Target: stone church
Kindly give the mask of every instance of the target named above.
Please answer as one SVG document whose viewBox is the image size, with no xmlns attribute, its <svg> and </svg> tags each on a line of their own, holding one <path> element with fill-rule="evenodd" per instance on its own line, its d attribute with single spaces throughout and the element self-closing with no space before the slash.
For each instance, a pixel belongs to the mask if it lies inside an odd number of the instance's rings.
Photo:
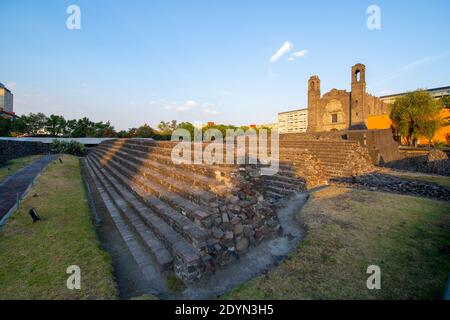
<svg viewBox="0 0 450 320">
<path fill-rule="evenodd" d="M 318 76 L 312 76 L 308 82 L 308 132 L 316 132 L 355 129 L 367 129 L 366 122 L 369 116 L 389 114 L 389 109 L 388 104 L 384 103 L 379 98 L 366 93 L 365 69 L 365 65 L 361 64 L 357 64 L 352 67 L 351 74 L 351 91 L 333 89 L 321 96 L 320 84 L 320 80 Z"/>
</svg>

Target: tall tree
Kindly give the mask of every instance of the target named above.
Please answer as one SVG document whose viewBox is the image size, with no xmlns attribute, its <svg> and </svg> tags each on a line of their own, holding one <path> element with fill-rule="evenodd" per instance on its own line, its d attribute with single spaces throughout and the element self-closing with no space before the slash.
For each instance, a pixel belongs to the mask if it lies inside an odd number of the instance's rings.
<svg viewBox="0 0 450 320">
<path fill-rule="evenodd" d="M 195 129 L 193 124 L 189 122 L 183 122 L 178 125 L 177 129 L 184 129 L 190 132 L 191 140 L 195 139 L 194 138 L 194 129 Z"/>
<path fill-rule="evenodd" d="M 98 137 L 111 137 L 116 136 L 116 133 L 114 127 L 110 125 L 112 124 L 108 120 L 105 124 L 101 121 L 93 124 L 95 132 L 95 136 Z"/>
<path fill-rule="evenodd" d="M 8 118 L 4 118 L 0 116 L 0 136 L 7 137 L 11 135 L 11 131 L 12 123 L 11 119 Z"/>
<path fill-rule="evenodd" d="M 73 134 L 77 126 L 77 120 L 75 119 L 71 119 L 73 120 L 69 120 L 66 122 L 66 126 L 64 131 L 64 135 L 68 137 L 73 137 Z"/>
<path fill-rule="evenodd" d="M 394 129 L 396 130 L 397 134 L 406 139 L 408 144 L 416 143 L 420 136 L 424 136 L 431 140 L 440 124 L 439 114 L 442 107 L 442 104 L 437 101 L 429 94 L 423 90 L 418 90 L 416 91 L 407 93 L 406 95 L 396 99 L 392 107 L 390 116 L 393 122 Z"/>
<path fill-rule="evenodd" d="M 45 126 L 47 121 L 47 117 L 42 113 L 31 113 L 27 116 L 23 116 L 27 128 L 26 133 L 32 135 L 37 135 L 40 131 L 45 129 Z"/>
<path fill-rule="evenodd" d="M 155 135 L 154 130 L 147 124 L 145 124 L 136 129 L 136 137 L 143 138 L 151 138 Z"/>
<path fill-rule="evenodd" d="M 72 134 L 73 137 L 87 137 L 94 136 L 95 134 L 94 123 L 91 121 L 86 117 L 83 118 L 78 120 Z"/>
<path fill-rule="evenodd" d="M 49 133 L 50 135 L 54 137 L 64 133 L 65 129 L 67 123 L 64 117 L 52 114 L 47 118 L 46 125 L 46 129 Z"/>
<path fill-rule="evenodd" d="M 16 136 L 19 135 L 26 134 L 27 132 L 27 121 L 26 116 L 22 116 L 15 118 L 12 122 L 11 129 L 12 135 Z"/>
<path fill-rule="evenodd" d="M 158 130 L 165 134 L 170 134 L 178 127 L 177 120 L 173 120 L 169 122 L 161 121 L 158 125 Z"/>
</svg>

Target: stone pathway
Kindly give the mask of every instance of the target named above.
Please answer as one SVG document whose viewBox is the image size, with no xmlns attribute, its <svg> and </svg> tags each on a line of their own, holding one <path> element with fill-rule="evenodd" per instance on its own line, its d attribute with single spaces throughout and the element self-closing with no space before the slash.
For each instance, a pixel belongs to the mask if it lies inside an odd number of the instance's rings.
<svg viewBox="0 0 450 320">
<path fill-rule="evenodd" d="M 48 164 L 57 157 L 54 155 L 46 155 L 35 161 L 4 180 L 0 185 L 0 226 L 4 224 L 9 216 L 16 208 L 18 198 L 23 199 L 30 187 L 41 172 Z"/>
</svg>

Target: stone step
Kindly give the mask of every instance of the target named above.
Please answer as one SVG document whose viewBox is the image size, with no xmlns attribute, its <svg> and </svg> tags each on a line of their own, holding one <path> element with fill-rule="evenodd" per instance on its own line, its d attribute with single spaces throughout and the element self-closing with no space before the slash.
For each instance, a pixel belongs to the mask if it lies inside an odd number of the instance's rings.
<svg viewBox="0 0 450 320">
<path fill-rule="evenodd" d="M 282 147 L 292 146 L 299 147 L 307 146 L 310 147 L 319 147 L 324 146 L 332 148 L 346 148 L 353 147 L 357 145 L 359 145 L 359 143 L 350 141 L 351 142 L 340 141 L 328 142 L 322 141 L 302 142 L 284 141 L 283 141 L 279 144 L 281 148 Z"/>
<path fill-rule="evenodd" d="M 351 150 L 355 148 L 355 146 L 351 145 L 346 146 L 318 145 L 310 145 L 302 144 L 298 145 L 292 144 L 290 145 L 281 145 L 279 146 L 279 150 L 288 150 L 286 151 L 293 150 L 312 150 L 320 152 L 321 151 L 327 151 L 331 150 L 336 151 L 346 151 Z"/>
<path fill-rule="evenodd" d="M 224 194 L 227 192 L 227 188 L 222 181 L 207 177 L 194 172 L 190 172 L 182 169 L 184 168 L 180 165 L 169 164 L 148 159 L 148 155 L 144 152 L 123 147 L 119 149 L 114 149 L 102 147 L 97 149 L 110 154 L 114 154 L 127 160 L 129 160 L 137 164 L 141 167 L 145 167 L 151 169 L 160 173 L 178 180 L 182 180 L 187 182 L 191 185 L 210 191 L 216 194 Z"/>
<path fill-rule="evenodd" d="M 141 143 L 132 140 L 130 141 L 122 141 L 114 144 L 114 143 L 105 144 L 104 142 L 97 147 L 116 150 L 125 149 L 136 151 L 139 151 L 144 154 L 147 159 L 151 156 L 156 155 L 163 156 L 171 159 L 170 164 L 174 164 L 171 158 L 172 154 L 172 149 L 177 143 L 171 143 L 170 148 L 168 146 L 162 147 L 159 142 L 150 143 L 146 142 L 145 144 Z M 224 147 L 222 161 L 225 163 L 221 164 L 217 164 L 214 166 L 223 167 L 230 167 L 234 168 L 235 164 L 229 165 L 225 164 L 226 158 L 226 147 Z M 194 157 L 194 147 L 190 144 L 191 150 L 191 160 L 193 163 Z M 248 164 L 249 156 L 253 149 L 249 150 L 247 148 L 246 152 L 247 158 L 246 157 Z M 235 149 L 233 154 L 235 163 L 237 160 L 237 149 Z M 207 143 L 203 144 L 203 148 L 208 145 Z"/>
<path fill-rule="evenodd" d="M 267 187 L 269 191 L 284 195 L 288 195 L 292 194 L 296 192 L 296 190 L 289 188 L 284 188 L 273 185 L 270 185 Z"/>
<path fill-rule="evenodd" d="M 86 161 L 86 167 L 97 188 L 103 195 L 105 203 L 111 216 L 114 220 L 119 220 L 118 224 L 123 223 L 122 218 L 127 221 L 129 226 L 132 228 L 153 258 L 157 265 L 163 270 L 167 270 L 172 269 L 173 260 L 172 256 L 155 234 L 150 229 L 146 227 L 144 223 L 136 213 L 131 210 L 124 201 L 101 175 L 88 158 Z M 125 240 L 132 236 L 131 234 L 127 234 Z M 123 217 L 118 219 L 117 215 Z"/>
<path fill-rule="evenodd" d="M 167 247 L 175 258 L 174 262 L 176 269 L 193 266 L 200 269 L 202 268 L 202 262 L 200 252 L 189 243 L 168 224 L 139 200 L 134 194 L 129 191 L 113 178 L 109 174 L 105 174 L 100 167 L 89 159 L 88 162 L 92 165 L 91 167 L 115 203 L 124 214 L 139 236 L 144 239 L 145 243 L 150 247 L 152 252 L 156 249 L 150 246 L 155 246 L 158 239 Z M 144 238 L 152 233 L 157 235 L 157 238 L 148 240 Z M 157 255 L 160 251 L 155 252 Z"/>
<path fill-rule="evenodd" d="M 352 145 L 359 144 L 359 142 L 350 140 L 306 140 L 286 139 L 280 139 L 280 143 L 283 144 L 302 144 L 317 145 L 315 144 L 330 145 L 338 146 L 345 145 Z"/>
<path fill-rule="evenodd" d="M 165 192 L 169 192 L 197 205 L 203 207 L 208 207 L 208 210 L 216 208 L 218 207 L 217 197 L 209 192 L 187 184 L 182 181 L 176 180 L 162 175 L 157 172 L 139 166 L 127 160 L 125 160 L 115 155 L 110 156 L 94 151 L 93 154 L 97 155 L 101 159 L 107 158 L 106 162 L 110 162 L 116 166 L 116 169 L 123 173 L 123 168 L 125 168 L 131 173 L 127 175 L 130 178 L 143 179 L 145 187 L 150 187 L 153 189 L 162 190 Z M 161 193 L 160 191 L 156 196 L 160 197 Z"/>
<path fill-rule="evenodd" d="M 283 182 L 289 184 L 293 184 L 295 185 L 305 183 L 305 178 L 301 177 L 294 177 L 282 175 L 283 174 L 279 173 L 278 174 L 271 176 L 267 176 L 267 179 L 269 179 L 272 181 L 276 181 Z"/>
<path fill-rule="evenodd" d="M 217 200 L 217 196 L 208 191 L 191 184 L 186 183 L 181 180 L 172 178 L 172 177 L 164 175 L 155 170 L 151 170 L 142 165 L 140 165 L 128 160 L 132 157 L 125 155 L 117 153 L 119 152 L 113 153 L 106 151 L 100 154 L 99 150 L 92 151 L 101 157 L 106 154 L 108 159 L 113 159 L 122 165 L 145 178 L 162 186 L 173 192 L 198 204 L 204 206 L 212 206 L 215 202 L 218 207 Z"/>
<path fill-rule="evenodd" d="M 306 153 L 317 157 L 321 156 L 334 155 L 338 158 L 342 158 L 344 159 L 348 157 L 348 155 L 354 150 L 337 150 L 329 149 L 321 150 L 307 149 L 309 150 L 304 152 Z M 288 150 L 280 150 L 280 156 L 288 156 L 293 154 L 296 155 L 301 155 L 301 152 L 297 152 L 296 153 L 295 148 L 291 148 Z"/>
<path fill-rule="evenodd" d="M 273 199 L 275 200 L 279 200 L 284 198 L 287 196 L 284 194 L 282 194 L 275 191 L 269 190 L 267 192 L 268 197 Z"/>
<path fill-rule="evenodd" d="M 296 178 L 302 178 L 301 174 L 304 170 L 306 165 L 303 161 L 301 162 L 286 161 L 286 164 L 280 164 L 278 172 L 278 175 L 282 176 L 286 176 Z M 317 170 L 323 170 L 323 166 L 318 160 L 317 162 L 317 166 L 311 167 L 316 169 Z"/>
<path fill-rule="evenodd" d="M 116 145 L 131 144 L 139 146 L 158 146 L 162 148 L 172 149 L 174 145 L 178 144 L 180 142 L 166 141 L 159 141 L 151 139 L 134 138 L 130 139 L 120 139 L 108 140 L 101 143 L 101 144 L 110 145 Z"/>
<path fill-rule="evenodd" d="M 135 237 L 132 230 L 124 220 L 108 194 L 103 188 L 98 181 L 93 179 L 88 171 L 86 163 L 86 159 L 82 159 L 80 167 L 85 181 L 90 187 L 91 196 L 95 206 L 100 209 L 105 211 L 110 215 L 111 219 L 124 243 L 129 252 L 143 274 L 148 278 L 153 278 L 158 276 L 154 274 L 159 271 L 160 267 L 155 262 L 153 257 L 148 253 L 148 249 Z"/>
<path fill-rule="evenodd" d="M 347 154 L 343 155 L 344 154 L 328 153 L 321 154 L 317 153 L 310 153 L 310 154 L 314 159 L 319 160 L 323 163 L 325 162 L 329 163 L 338 162 L 343 162 L 348 161 L 348 156 Z M 291 160 L 295 159 L 294 157 L 299 157 L 298 155 L 294 156 L 294 154 L 280 154 L 280 159 L 283 160 L 291 159 Z"/>
<path fill-rule="evenodd" d="M 265 183 L 267 187 L 271 187 L 272 186 L 283 189 L 289 190 L 293 190 L 298 191 L 307 189 L 306 188 L 306 183 L 298 178 L 295 182 L 289 182 L 278 179 L 277 176 L 271 176 L 266 178 L 265 179 Z"/>
<path fill-rule="evenodd" d="M 203 226 L 209 224 L 209 218 L 211 213 L 200 206 L 168 190 L 167 189 L 136 174 L 127 168 L 121 165 L 114 160 L 103 161 L 96 153 L 91 153 L 90 156 L 94 157 L 99 162 L 103 168 L 107 169 L 111 174 L 125 185 L 132 189 L 133 189 L 137 186 L 141 187 L 146 193 L 156 196 L 176 210 L 198 224 Z"/>
<path fill-rule="evenodd" d="M 122 192 L 128 191 L 135 195 L 138 199 L 144 203 L 155 213 L 189 242 L 195 247 L 201 250 L 205 249 L 206 241 L 209 236 L 207 231 L 202 228 L 183 215 L 178 212 L 155 196 L 150 195 L 138 186 L 133 186 L 132 190 L 125 188 Z M 97 160 L 93 159 L 89 156 L 91 160 L 106 176 L 114 186 L 119 185 L 117 186 L 123 185 L 128 186 L 131 181 L 122 177 L 118 180 L 114 178 L 107 170 L 101 168 Z M 119 173 L 112 173 L 115 175 Z"/>
<path fill-rule="evenodd" d="M 223 177 L 229 176 L 236 169 L 235 166 L 225 165 L 211 165 L 193 164 L 191 165 L 183 164 L 177 166 L 182 170 L 190 171 L 203 176 L 221 181 Z M 153 160 L 169 166 L 173 166 L 174 164 L 171 157 L 161 154 L 153 152 L 150 153 L 139 150 L 144 154 L 145 154 L 147 159 Z M 116 146 L 104 146 L 101 144 L 96 148 L 102 149 L 109 148 L 113 150 L 120 150 L 120 147 Z M 128 149 L 128 146 L 124 147 Z M 135 148 L 131 150 L 136 150 Z"/>
<path fill-rule="evenodd" d="M 124 145 L 123 147 L 115 149 L 114 148 L 115 152 L 133 155 L 135 159 L 139 160 L 142 164 L 146 165 L 150 168 L 160 170 L 166 174 L 170 174 L 175 177 L 186 179 L 190 181 L 196 185 L 203 185 L 206 187 L 219 188 L 223 186 L 222 182 L 215 179 L 209 178 L 203 175 L 191 172 L 185 172 L 187 171 L 185 166 L 180 164 L 175 167 L 172 162 L 170 158 L 165 157 L 161 158 L 167 160 L 162 162 L 152 160 L 152 155 L 139 150 L 135 150 L 131 149 Z M 156 160 L 160 159 L 157 156 Z"/>
<path fill-rule="evenodd" d="M 326 174 L 329 176 L 333 178 L 336 177 L 343 177 L 348 176 L 348 177 L 352 176 L 352 172 L 351 169 L 341 170 L 343 171 L 338 170 L 334 170 L 330 169 L 331 170 L 326 170 Z"/>
</svg>

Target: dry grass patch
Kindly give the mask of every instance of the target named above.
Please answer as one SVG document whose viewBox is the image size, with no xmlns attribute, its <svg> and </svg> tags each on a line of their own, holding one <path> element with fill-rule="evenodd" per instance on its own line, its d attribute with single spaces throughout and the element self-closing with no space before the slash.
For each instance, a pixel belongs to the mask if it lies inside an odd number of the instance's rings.
<svg viewBox="0 0 450 320">
<path fill-rule="evenodd" d="M 81 178 L 78 158 L 71 156 L 62 156 L 63 164 L 56 161 L 50 164 L 39 178 L 27 197 L 21 205 L 20 210 L 16 211 L 4 227 L 0 231 L 0 299 L 110 299 L 117 297 L 117 291 L 112 272 L 112 268 L 109 257 L 100 247 L 91 220 L 91 216 L 87 200 L 86 191 Z M 78 265 L 81 269 L 81 290 L 68 290 L 66 284 L 67 277 L 66 270 L 69 265 Z M 43 220 L 33 224 L 27 212 L 30 207 L 36 207 Z"/>
<path fill-rule="evenodd" d="M 228 294 L 224 298 L 241 299 L 259 298 L 264 299 L 440 299 L 443 294 L 450 267 L 450 257 L 444 253 L 443 248 L 450 245 L 450 204 L 416 197 L 332 187 L 314 193 L 299 215 L 306 228 L 306 236 L 296 252 L 274 270 L 243 285 Z M 379 265 L 382 272 L 382 290 L 368 290 L 366 286 L 367 276 L 366 272 L 369 265 Z"/>
</svg>

